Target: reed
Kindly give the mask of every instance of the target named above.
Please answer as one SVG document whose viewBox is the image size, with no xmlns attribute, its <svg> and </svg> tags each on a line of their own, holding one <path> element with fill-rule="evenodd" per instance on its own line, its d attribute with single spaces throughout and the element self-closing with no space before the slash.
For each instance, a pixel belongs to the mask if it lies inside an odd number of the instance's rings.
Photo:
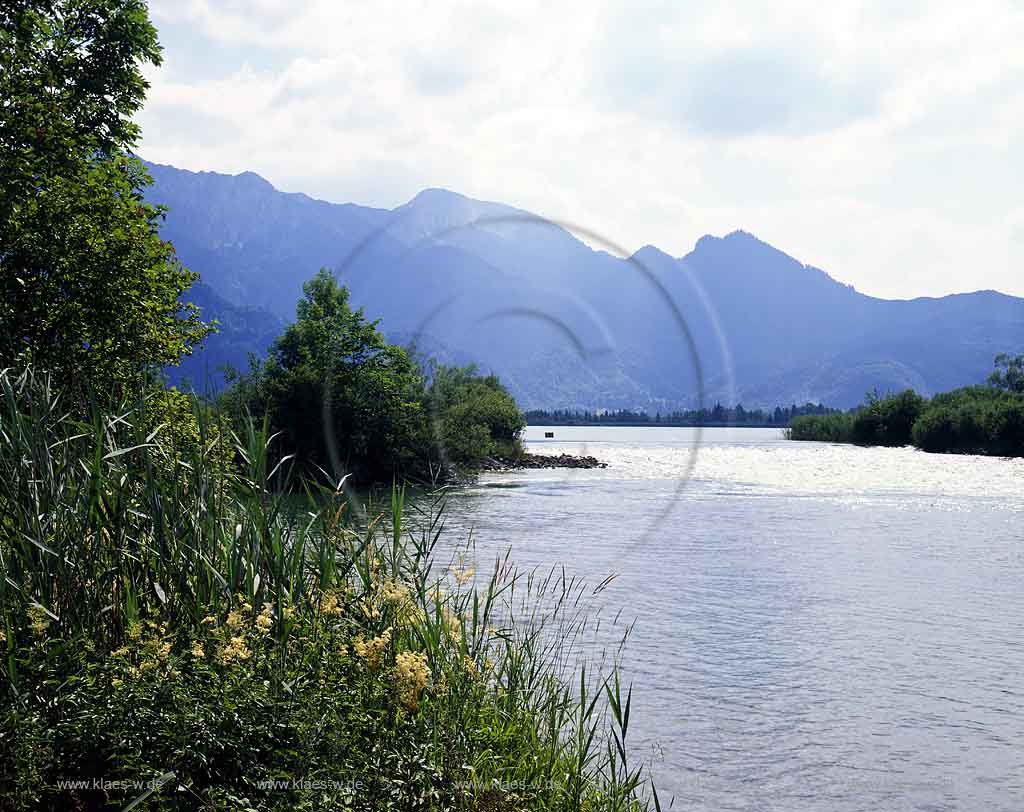
<svg viewBox="0 0 1024 812">
<path fill-rule="evenodd" d="M 0 809 L 94 808 L 435 809 L 640 810 L 658 802 L 644 770 L 628 755 L 631 689 L 623 689 L 615 662 L 601 674 L 579 657 L 588 621 L 585 602 L 596 592 L 560 570 L 519 572 L 506 555 L 482 576 L 460 563 L 439 567 L 436 550 L 445 531 L 443 491 L 409 506 L 399 485 L 384 508 L 361 517 L 340 483 L 299 481 L 265 424 L 248 423 L 235 435 L 199 402 L 186 429 L 161 420 L 160 398 L 144 396 L 113 411 L 70 409 L 47 376 L 0 371 L 0 620 L 4 706 L 0 720 Z M 126 783 L 95 790 L 95 779 Z"/>
</svg>

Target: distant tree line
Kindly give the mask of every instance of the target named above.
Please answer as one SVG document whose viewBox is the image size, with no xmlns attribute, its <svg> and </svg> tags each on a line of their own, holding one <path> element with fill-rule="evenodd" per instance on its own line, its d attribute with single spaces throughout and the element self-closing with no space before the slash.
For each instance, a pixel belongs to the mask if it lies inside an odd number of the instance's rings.
<svg viewBox="0 0 1024 812">
<path fill-rule="evenodd" d="M 809 415 L 820 416 L 842 413 L 838 409 L 808 402 L 803 405 L 777 406 L 772 410 L 760 409 L 746 409 L 740 404 L 728 408 L 717 402 L 712 408 L 649 413 L 624 409 L 594 411 L 586 410 L 529 410 L 524 414 L 529 425 L 619 425 L 683 427 L 706 426 L 787 427 L 795 417 Z"/>
<path fill-rule="evenodd" d="M 910 390 L 884 396 L 878 393 L 869 394 L 864 405 L 850 413 L 799 417 L 793 420 L 789 432 L 792 439 L 900 447 L 911 445 L 929 452 L 983 454 L 1003 456 L 1024 456 L 1024 355 L 999 354 L 995 360 L 995 369 L 985 385 L 970 386 L 939 394 L 927 399 Z"/>
</svg>

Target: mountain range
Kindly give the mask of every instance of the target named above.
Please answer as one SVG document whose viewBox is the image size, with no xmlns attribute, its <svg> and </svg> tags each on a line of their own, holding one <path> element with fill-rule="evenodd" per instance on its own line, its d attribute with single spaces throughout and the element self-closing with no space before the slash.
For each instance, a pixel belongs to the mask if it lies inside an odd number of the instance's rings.
<svg viewBox="0 0 1024 812">
<path fill-rule="evenodd" d="M 304 283 L 321 267 L 328 267 L 349 287 L 353 304 L 362 307 L 391 340 L 450 363 L 469 363 L 498 374 L 524 408 L 624 408 L 654 411 L 722 402 L 752 407 L 813 401 L 846 408 L 862 401 L 867 391 L 913 388 L 925 395 L 985 380 L 997 352 L 1024 352 L 1024 300 L 989 290 L 931 298 L 888 300 L 868 296 L 742 231 L 700 238 L 691 253 L 675 258 L 650 245 L 623 257 L 597 235 L 575 236 L 572 229 L 500 203 L 477 201 L 443 189 L 428 189 L 395 210 L 323 202 L 301 194 L 281 192 L 253 172 L 228 175 L 147 164 L 154 181 L 147 197 L 168 208 L 161 235 L 172 241 L 182 262 L 202 277 L 189 296 L 221 330 L 170 375 L 204 390 L 222 385 L 221 364 L 244 368 L 250 353 L 262 354 L 293 316 Z"/>
</svg>

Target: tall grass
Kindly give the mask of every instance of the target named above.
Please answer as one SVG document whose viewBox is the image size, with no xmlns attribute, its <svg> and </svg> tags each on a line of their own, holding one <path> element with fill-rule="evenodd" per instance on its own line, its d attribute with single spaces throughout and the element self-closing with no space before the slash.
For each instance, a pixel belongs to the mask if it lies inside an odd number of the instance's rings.
<svg viewBox="0 0 1024 812">
<path fill-rule="evenodd" d="M 359 522 L 340 484 L 299 482 L 266 426 L 248 422 L 235 434 L 198 403 L 190 432 L 159 421 L 160 411 L 148 397 L 112 411 L 71 409 L 45 375 L 0 371 L 0 617 L 4 709 L 0 717 L 0 809 L 60 808 L 92 803 L 87 790 L 67 790 L 56 783 L 70 776 L 171 779 L 179 795 L 163 789 L 105 794 L 103 802 L 115 808 L 138 801 L 136 808 L 371 809 L 507 808 L 637 810 L 645 807 L 645 772 L 630 759 L 626 742 L 632 701 L 614 669 L 602 676 L 566 656 L 586 623 L 580 604 L 592 590 L 560 571 L 520 573 L 504 558 L 485 577 L 437 567 L 434 552 L 444 530 L 443 493 L 427 505 L 412 530 L 404 491 L 396 486 L 386 509 Z M 301 778 L 364 775 L 366 787 L 265 789 L 259 776 Z"/>
</svg>

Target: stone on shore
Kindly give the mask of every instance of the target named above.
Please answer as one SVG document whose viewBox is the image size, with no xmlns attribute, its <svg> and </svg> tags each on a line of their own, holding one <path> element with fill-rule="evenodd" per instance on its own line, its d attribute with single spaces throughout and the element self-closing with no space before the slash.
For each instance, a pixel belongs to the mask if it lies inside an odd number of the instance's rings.
<svg viewBox="0 0 1024 812">
<path fill-rule="evenodd" d="M 568 454 L 552 455 L 546 455 L 526 453 L 518 457 L 488 457 L 481 461 L 479 467 L 483 470 L 511 470 L 534 469 L 567 468 L 587 469 L 607 467 L 607 463 L 602 462 L 591 456 L 576 456 Z"/>
</svg>

